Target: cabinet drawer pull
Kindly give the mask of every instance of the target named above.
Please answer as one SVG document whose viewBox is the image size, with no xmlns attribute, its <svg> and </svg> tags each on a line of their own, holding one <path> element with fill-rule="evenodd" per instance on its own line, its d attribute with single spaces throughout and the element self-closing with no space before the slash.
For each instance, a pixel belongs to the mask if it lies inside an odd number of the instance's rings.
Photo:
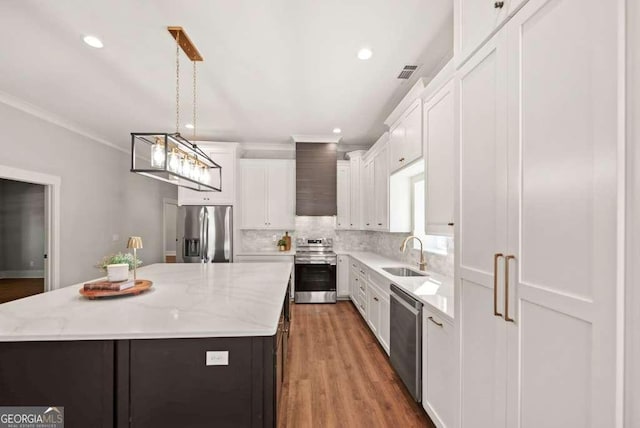
<svg viewBox="0 0 640 428">
<path fill-rule="evenodd" d="M 454 226 L 454 223 L 452 222 L 447 224 L 449 225 L 447 226 Z"/>
<path fill-rule="evenodd" d="M 355 281 L 358 281 L 358 278 L 355 278 Z"/>
<path fill-rule="evenodd" d="M 405 158 L 403 157 L 399 159 L 399 162 L 404 162 Z"/>
<path fill-rule="evenodd" d="M 435 324 L 440 327 L 443 327 L 443 324 L 437 321 L 431 316 L 429 316 L 428 319 Z"/>
<path fill-rule="evenodd" d="M 378 301 L 380 300 L 376 297 L 374 297 L 375 302 L 376 301 Z"/>
<path fill-rule="evenodd" d="M 496 1 L 494 4 L 494 8 L 498 9 L 502 9 L 504 6 L 504 1 Z"/>
<path fill-rule="evenodd" d="M 382 223 L 378 223 L 379 226 L 382 226 Z"/>
</svg>

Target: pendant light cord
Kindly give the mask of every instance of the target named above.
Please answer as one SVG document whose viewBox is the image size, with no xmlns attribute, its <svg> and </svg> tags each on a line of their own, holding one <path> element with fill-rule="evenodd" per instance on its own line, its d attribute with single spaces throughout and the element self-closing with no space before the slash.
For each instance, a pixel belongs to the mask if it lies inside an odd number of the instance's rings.
<svg viewBox="0 0 640 428">
<path fill-rule="evenodd" d="M 179 134 L 180 112 L 180 83 L 179 79 L 180 71 L 180 53 L 179 32 L 176 37 L 176 134 Z"/>
<path fill-rule="evenodd" d="M 196 132 L 196 122 L 197 118 L 196 111 L 196 93 L 197 95 L 196 86 L 197 79 L 196 68 L 196 61 L 193 61 L 193 116 L 193 138 L 195 142 Z"/>
</svg>

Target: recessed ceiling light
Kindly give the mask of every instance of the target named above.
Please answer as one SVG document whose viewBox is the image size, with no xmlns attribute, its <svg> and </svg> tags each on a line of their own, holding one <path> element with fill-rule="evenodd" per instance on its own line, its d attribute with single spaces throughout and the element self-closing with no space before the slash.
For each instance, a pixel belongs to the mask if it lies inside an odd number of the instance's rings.
<svg viewBox="0 0 640 428">
<path fill-rule="evenodd" d="M 363 48 L 359 50 L 357 55 L 359 59 L 363 60 L 367 60 L 371 58 L 372 57 L 372 53 L 371 49 L 367 48 Z"/>
<path fill-rule="evenodd" d="M 338 134 L 342 133 L 341 132 L 341 129 L 339 128 L 334 128 L 333 131 L 333 133 Z"/>
<path fill-rule="evenodd" d="M 103 43 L 100 39 L 96 37 L 91 35 L 86 35 L 83 39 L 85 43 L 92 47 L 97 48 L 101 48 L 103 47 Z"/>
<path fill-rule="evenodd" d="M 189 123 L 184 126 L 188 129 L 193 129 L 194 127 L 194 125 L 190 123 Z"/>
</svg>

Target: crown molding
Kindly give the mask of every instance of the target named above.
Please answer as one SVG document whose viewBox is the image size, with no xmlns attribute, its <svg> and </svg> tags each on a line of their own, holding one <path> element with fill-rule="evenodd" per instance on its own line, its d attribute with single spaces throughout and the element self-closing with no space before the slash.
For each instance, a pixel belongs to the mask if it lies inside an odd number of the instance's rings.
<svg viewBox="0 0 640 428">
<path fill-rule="evenodd" d="M 0 103 L 4 104 L 31 115 L 45 121 L 87 138 L 93 141 L 104 145 L 124 153 L 129 154 L 128 150 L 114 143 L 94 134 L 77 124 L 51 112 L 36 106 L 10 94 L 0 91 Z"/>
<path fill-rule="evenodd" d="M 337 143 L 341 142 L 342 136 L 330 135 L 303 135 L 299 134 L 297 135 L 292 135 L 291 138 L 294 143 Z"/>
</svg>

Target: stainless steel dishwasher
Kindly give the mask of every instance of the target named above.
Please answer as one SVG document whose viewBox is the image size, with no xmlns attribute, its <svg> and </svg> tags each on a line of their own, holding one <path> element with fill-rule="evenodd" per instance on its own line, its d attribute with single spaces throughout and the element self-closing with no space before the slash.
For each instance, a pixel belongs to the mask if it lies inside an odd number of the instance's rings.
<svg viewBox="0 0 640 428">
<path fill-rule="evenodd" d="M 391 284 L 390 315 L 390 360 L 392 365 L 412 396 L 417 402 L 421 402 L 422 386 L 422 369 L 421 365 L 422 359 L 422 304 L 395 285 Z"/>
</svg>

